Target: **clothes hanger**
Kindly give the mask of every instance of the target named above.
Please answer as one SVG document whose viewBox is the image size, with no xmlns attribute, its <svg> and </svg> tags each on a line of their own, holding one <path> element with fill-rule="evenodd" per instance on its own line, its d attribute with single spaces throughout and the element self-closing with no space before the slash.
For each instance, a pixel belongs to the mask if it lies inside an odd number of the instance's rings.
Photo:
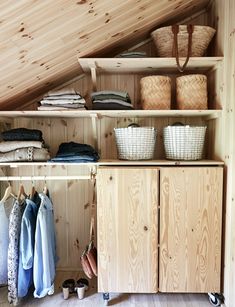
<svg viewBox="0 0 235 307">
<path fill-rule="evenodd" d="M 12 186 L 11 186 L 10 182 L 8 182 L 8 186 L 5 191 L 3 198 L 2 197 L 1 202 L 5 202 L 9 197 L 17 198 L 16 197 L 13 192 Z"/>
<path fill-rule="evenodd" d="M 34 198 L 36 191 L 33 179 L 32 180 L 32 185 L 30 197 L 31 200 Z"/>
<path fill-rule="evenodd" d="M 27 194 L 25 192 L 24 187 L 22 183 L 22 181 L 19 188 L 19 189 L 17 198 L 19 202 L 22 198 L 23 195 L 23 198 L 27 198 Z"/>
<path fill-rule="evenodd" d="M 47 186 L 46 179 L 46 175 L 45 178 L 44 184 L 43 193 L 48 196 L 49 192 Z"/>
</svg>

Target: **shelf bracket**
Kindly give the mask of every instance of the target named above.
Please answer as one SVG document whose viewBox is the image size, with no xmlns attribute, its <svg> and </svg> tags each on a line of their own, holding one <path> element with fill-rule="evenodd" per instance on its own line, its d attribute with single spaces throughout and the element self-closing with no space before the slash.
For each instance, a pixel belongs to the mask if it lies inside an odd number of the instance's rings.
<svg viewBox="0 0 235 307">
<path fill-rule="evenodd" d="M 93 91 L 97 91 L 97 81 L 96 64 L 95 62 L 90 62 L 89 64 L 88 62 L 91 72 L 91 76 L 93 88 Z"/>
<path fill-rule="evenodd" d="M 94 142 L 94 146 L 95 148 L 98 152 L 100 155 L 100 148 L 98 140 L 98 126 L 97 128 L 98 123 L 98 119 L 99 119 L 97 115 L 95 113 L 92 117 L 91 115 L 92 126 L 92 130 Z"/>
</svg>

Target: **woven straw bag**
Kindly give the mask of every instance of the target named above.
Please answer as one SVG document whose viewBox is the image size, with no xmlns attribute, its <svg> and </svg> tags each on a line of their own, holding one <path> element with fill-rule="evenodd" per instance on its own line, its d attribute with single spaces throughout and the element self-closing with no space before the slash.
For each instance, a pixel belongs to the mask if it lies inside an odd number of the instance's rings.
<svg viewBox="0 0 235 307">
<path fill-rule="evenodd" d="M 199 57 L 203 56 L 208 46 L 216 31 L 216 30 L 208 26 L 181 25 L 174 25 L 160 28 L 152 32 L 151 35 L 153 38 L 157 51 L 158 56 L 163 57 L 175 57 L 179 71 L 183 72 L 185 68 L 190 57 Z M 182 67 L 179 62 L 179 57 L 186 57 L 185 63 Z"/>
<path fill-rule="evenodd" d="M 141 92 L 141 104 L 143 109 L 146 110 L 163 109 L 163 110 L 172 108 L 171 107 L 171 80 L 169 77 L 165 76 L 150 76 L 142 78 L 141 78 L 140 82 Z"/>
<path fill-rule="evenodd" d="M 176 97 L 177 109 L 184 110 L 203 110 L 208 109 L 207 98 L 207 77 L 204 75 L 198 74 L 194 74 L 192 75 L 185 75 L 181 77 L 176 78 Z"/>
</svg>

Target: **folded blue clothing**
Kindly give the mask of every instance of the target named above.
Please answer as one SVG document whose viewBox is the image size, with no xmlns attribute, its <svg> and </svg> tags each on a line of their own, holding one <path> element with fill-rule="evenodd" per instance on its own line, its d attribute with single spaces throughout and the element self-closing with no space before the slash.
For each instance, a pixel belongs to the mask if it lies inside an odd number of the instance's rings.
<svg viewBox="0 0 235 307">
<path fill-rule="evenodd" d="M 69 161 L 78 160 L 85 160 L 93 162 L 93 161 L 97 161 L 97 158 L 93 156 L 86 155 L 82 155 L 78 156 L 79 155 L 75 155 L 71 156 L 57 156 L 51 159 L 52 162 L 52 160 L 55 161 L 62 161 L 71 160 Z"/>
<path fill-rule="evenodd" d="M 54 162 L 59 163 L 89 163 L 98 162 L 95 160 L 96 161 L 85 160 L 87 159 L 82 160 L 84 159 L 80 159 L 68 160 L 70 159 L 66 160 L 68 159 L 65 160 L 61 159 L 63 160 L 52 159 L 47 162 L 56 163 Z"/>
<path fill-rule="evenodd" d="M 83 144 L 74 142 L 66 142 L 61 144 L 60 144 L 56 157 L 53 158 L 49 161 L 54 162 L 63 162 L 61 161 L 68 162 L 95 162 L 99 160 L 99 156 L 96 150 L 91 146 L 87 144 Z"/>
</svg>

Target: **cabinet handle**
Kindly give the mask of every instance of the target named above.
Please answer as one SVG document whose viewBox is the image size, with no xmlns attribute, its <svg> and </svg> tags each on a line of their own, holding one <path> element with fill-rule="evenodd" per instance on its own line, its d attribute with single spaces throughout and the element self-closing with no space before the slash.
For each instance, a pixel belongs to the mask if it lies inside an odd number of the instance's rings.
<svg viewBox="0 0 235 307">
<path fill-rule="evenodd" d="M 148 227 L 146 226 L 144 226 L 144 231 L 147 231 L 148 229 Z"/>
</svg>

